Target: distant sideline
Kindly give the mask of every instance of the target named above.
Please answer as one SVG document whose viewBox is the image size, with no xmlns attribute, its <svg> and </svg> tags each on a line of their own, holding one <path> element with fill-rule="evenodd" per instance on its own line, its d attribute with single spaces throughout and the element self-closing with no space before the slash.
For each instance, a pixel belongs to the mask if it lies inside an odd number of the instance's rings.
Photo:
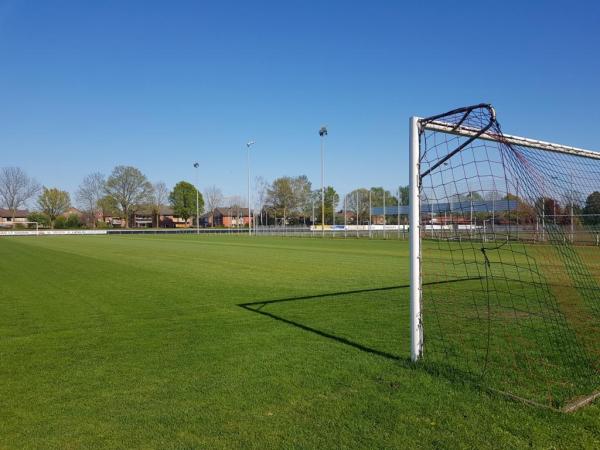
<svg viewBox="0 0 600 450">
<path fill-rule="evenodd" d="M 40 231 L 32 230 L 6 230 L 4 231 L 0 231 L 0 236 L 27 236 L 50 235 L 102 235 L 107 234 L 107 230 L 38 230 Z"/>
<path fill-rule="evenodd" d="M 42 229 L 38 231 L 34 230 L 0 230 L 0 236 L 28 236 L 51 235 L 99 235 L 116 234 L 120 235 L 129 234 L 234 234 L 248 234 L 248 228 L 197 228 L 175 229 L 170 228 L 168 229 L 113 229 L 91 230 L 52 230 Z M 268 226 L 253 228 L 252 233 L 264 234 L 275 233 L 273 234 L 286 233 L 309 233 L 323 230 L 319 224 L 314 226 L 290 226 L 286 227 L 282 226 Z M 324 232 L 355 231 L 369 231 L 369 225 L 325 225 Z M 408 225 L 372 225 L 370 230 L 375 231 L 408 230 Z"/>
</svg>

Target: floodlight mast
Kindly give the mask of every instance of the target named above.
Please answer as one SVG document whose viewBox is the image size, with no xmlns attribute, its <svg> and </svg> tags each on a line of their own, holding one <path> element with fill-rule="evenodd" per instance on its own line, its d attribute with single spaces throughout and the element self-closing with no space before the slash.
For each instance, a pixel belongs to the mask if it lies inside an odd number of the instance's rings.
<svg viewBox="0 0 600 450">
<path fill-rule="evenodd" d="M 321 144 L 321 203 L 322 211 L 321 218 L 322 238 L 325 235 L 324 228 L 325 213 L 324 208 L 325 204 L 324 193 L 324 138 L 328 135 L 328 131 L 326 127 L 322 126 L 319 131 L 320 138 Z"/>
<path fill-rule="evenodd" d="M 193 165 L 196 170 L 196 187 L 195 185 L 196 191 L 196 233 L 199 234 L 199 192 L 198 188 L 199 180 L 198 174 L 199 170 L 199 163 L 195 162 Z"/>
<path fill-rule="evenodd" d="M 252 224 L 252 217 L 250 211 L 251 200 L 250 195 L 250 147 L 255 144 L 255 141 L 249 141 L 246 143 L 247 151 L 247 195 L 248 217 L 249 221 L 248 226 L 248 235 L 251 236 Z"/>
<path fill-rule="evenodd" d="M 409 217 L 410 264 L 410 316 L 411 338 L 411 358 L 413 362 L 418 361 L 422 355 L 423 347 L 423 333 L 421 317 L 421 303 L 422 295 L 421 278 L 420 217 L 420 170 L 419 155 L 420 151 L 419 146 L 420 141 L 419 132 L 419 117 L 410 117 L 409 140 L 409 159 L 410 196 Z"/>
</svg>

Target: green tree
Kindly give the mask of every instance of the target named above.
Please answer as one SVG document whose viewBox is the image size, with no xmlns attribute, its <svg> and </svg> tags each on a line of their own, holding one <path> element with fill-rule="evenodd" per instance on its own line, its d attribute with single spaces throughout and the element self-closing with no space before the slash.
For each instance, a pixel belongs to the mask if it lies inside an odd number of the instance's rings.
<svg viewBox="0 0 600 450">
<path fill-rule="evenodd" d="M 185 181 L 178 182 L 169 196 L 169 200 L 175 214 L 187 221 L 191 217 L 196 216 L 196 200 L 198 195 L 199 212 L 202 213 L 204 209 L 204 200 L 201 193 L 190 183 Z"/>
<path fill-rule="evenodd" d="M 147 179 L 143 173 L 138 169 L 130 166 L 116 166 L 113 171 L 105 183 L 104 190 L 106 194 L 112 196 L 120 207 L 126 226 L 129 224 L 129 217 L 139 205 L 150 203 L 153 190 L 152 184 Z"/>
<path fill-rule="evenodd" d="M 516 195 L 511 193 L 507 193 L 503 198 L 502 196 L 502 200 L 506 200 L 513 201 L 522 202 L 521 198 Z"/>
<path fill-rule="evenodd" d="M 48 217 L 44 214 L 40 212 L 33 212 L 28 215 L 27 220 L 31 222 L 37 222 L 40 228 L 49 226 L 49 221 Z"/>
<path fill-rule="evenodd" d="M 80 219 L 78 215 L 76 214 L 70 214 L 66 219 L 66 220 L 65 224 L 66 228 L 71 228 L 75 229 L 76 228 L 80 228 L 82 224 Z"/>
<path fill-rule="evenodd" d="M 266 203 L 269 207 L 271 214 L 282 217 L 285 224 L 290 219 L 306 218 L 312 216 L 312 206 L 314 198 L 314 194 L 311 190 L 312 185 L 306 174 L 295 177 L 284 176 L 276 179 L 266 190 Z"/>
<path fill-rule="evenodd" d="M 49 188 L 44 187 L 42 192 L 38 198 L 37 202 L 40 209 L 49 219 L 51 227 L 53 228 L 56 218 L 66 212 L 70 206 L 70 197 L 68 192 L 60 190 L 56 188 Z"/>
<path fill-rule="evenodd" d="M 119 214 L 119 209 L 117 201 L 111 196 L 107 195 L 98 200 L 98 207 L 100 212 L 102 216 L 103 222 L 105 221 L 107 217 L 111 217 Z"/>
<path fill-rule="evenodd" d="M 286 176 L 275 179 L 267 191 L 267 201 L 276 215 L 283 217 L 284 223 L 287 223 L 287 218 L 290 211 L 293 211 L 296 206 L 296 198 L 294 194 L 293 180 L 290 176 Z"/>
<path fill-rule="evenodd" d="M 469 192 L 463 196 L 459 196 L 460 201 L 471 201 L 475 202 L 476 201 L 480 201 L 484 200 L 482 196 L 479 192 L 475 191 L 471 191 Z M 493 197 L 494 200 L 499 200 L 495 197 Z"/>
<path fill-rule="evenodd" d="M 67 227 L 67 219 L 63 216 L 58 216 L 55 221 L 54 224 L 54 228 L 57 229 L 66 229 Z"/>
<path fill-rule="evenodd" d="M 587 197 L 584 208 L 583 209 L 583 213 L 587 215 L 594 215 L 592 216 L 584 216 L 584 223 L 588 225 L 600 225 L 600 192 L 596 191 Z"/>
<path fill-rule="evenodd" d="M 411 186 L 408 185 L 404 186 L 400 186 L 399 191 L 400 189 L 400 205 L 406 206 L 409 205 L 410 193 L 410 187 Z"/>
<path fill-rule="evenodd" d="M 324 208 L 325 214 L 325 224 L 332 224 L 333 220 L 333 215 L 339 203 L 339 196 L 332 186 L 328 186 L 324 188 L 325 196 Z M 312 210 L 312 202 L 314 202 L 315 210 L 315 223 L 321 223 L 321 209 L 322 205 L 321 200 L 321 190 L 319 189 L 312 192 L 313 193 L 310 206 Z M 312 211 L 310 213 L 312 217 Z"/>
<path fill-rule="evenodd" d="M 385 206 L 398 206 L 398 201 L 397 197 L 392 194 L 389 190 L 386 190 L 382 187 L 373 187 L 370 189 L 371 193 L 371 203 L 372 207 L 383 207 L 384 194 L 385 192 Z"/>
</svg>

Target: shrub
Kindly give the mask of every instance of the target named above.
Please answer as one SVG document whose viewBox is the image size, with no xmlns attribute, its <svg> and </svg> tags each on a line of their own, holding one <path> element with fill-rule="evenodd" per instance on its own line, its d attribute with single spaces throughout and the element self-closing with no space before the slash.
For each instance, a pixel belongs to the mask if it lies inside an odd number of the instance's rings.
<svg viewBox="0 0 600 450">
<path fill-rule="evenodd" d="M 40 212 L 31 212 L 27 218 L 29 222 L 37 222 L 39 227 L 41 228 L 48 227 L 49 225 L 49 221 L 48 217 L 44 214 Z"/>
<path fill-rule="evenodd" d="M 54 229 L 63 229 L 67 228 L 67 220 L 65 217 L 61 216 L 60 216 L 56 218 L 54 224 Z"/>
<path fill-rule="evenodd" d="M 74 214 L 70 214 L 67 218 L 65 222 L 66 229 L 67 228 L 79 228 L 83 225 L 82 224 L 78 215 Z"/>
</svg>

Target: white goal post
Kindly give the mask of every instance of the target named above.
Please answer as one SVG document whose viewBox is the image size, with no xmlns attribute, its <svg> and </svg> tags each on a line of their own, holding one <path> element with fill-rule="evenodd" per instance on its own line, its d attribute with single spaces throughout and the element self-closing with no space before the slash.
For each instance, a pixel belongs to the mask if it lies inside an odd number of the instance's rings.
<svg viewBox="0 0 600 450">
<path fill-rule="evenodd" d="M 409 133 L 409 178 L 410 182 L 409 193 L 409 231 L 410 253 L 410 306 L 411 348 L 411 358 L 414 363 L 421 357 L 423 349 L 423 332 L 421 318 L 421 301 L 422 297 L 421 276 L 421 266 L 420 262 L 421 254 L 420 221 L 420 146 L 419 117 L 411 117 Z"/>
<path fill-rule="evenodd" d="M 39 235 L 39 223 L 35 221 L 20 221 L 16 222 L 11 222 L 8 224 L 4 223 L 0 228 L 0 234 L 4 234 L 12 233 L 16 231 L 18 226 L 22 226 L 35 225 L 35 235 Z M 1 232 L 6 229 L 10 229 L 11 227 L 13 231 L 6 231 L 2 233 Z"/>
</svg>

